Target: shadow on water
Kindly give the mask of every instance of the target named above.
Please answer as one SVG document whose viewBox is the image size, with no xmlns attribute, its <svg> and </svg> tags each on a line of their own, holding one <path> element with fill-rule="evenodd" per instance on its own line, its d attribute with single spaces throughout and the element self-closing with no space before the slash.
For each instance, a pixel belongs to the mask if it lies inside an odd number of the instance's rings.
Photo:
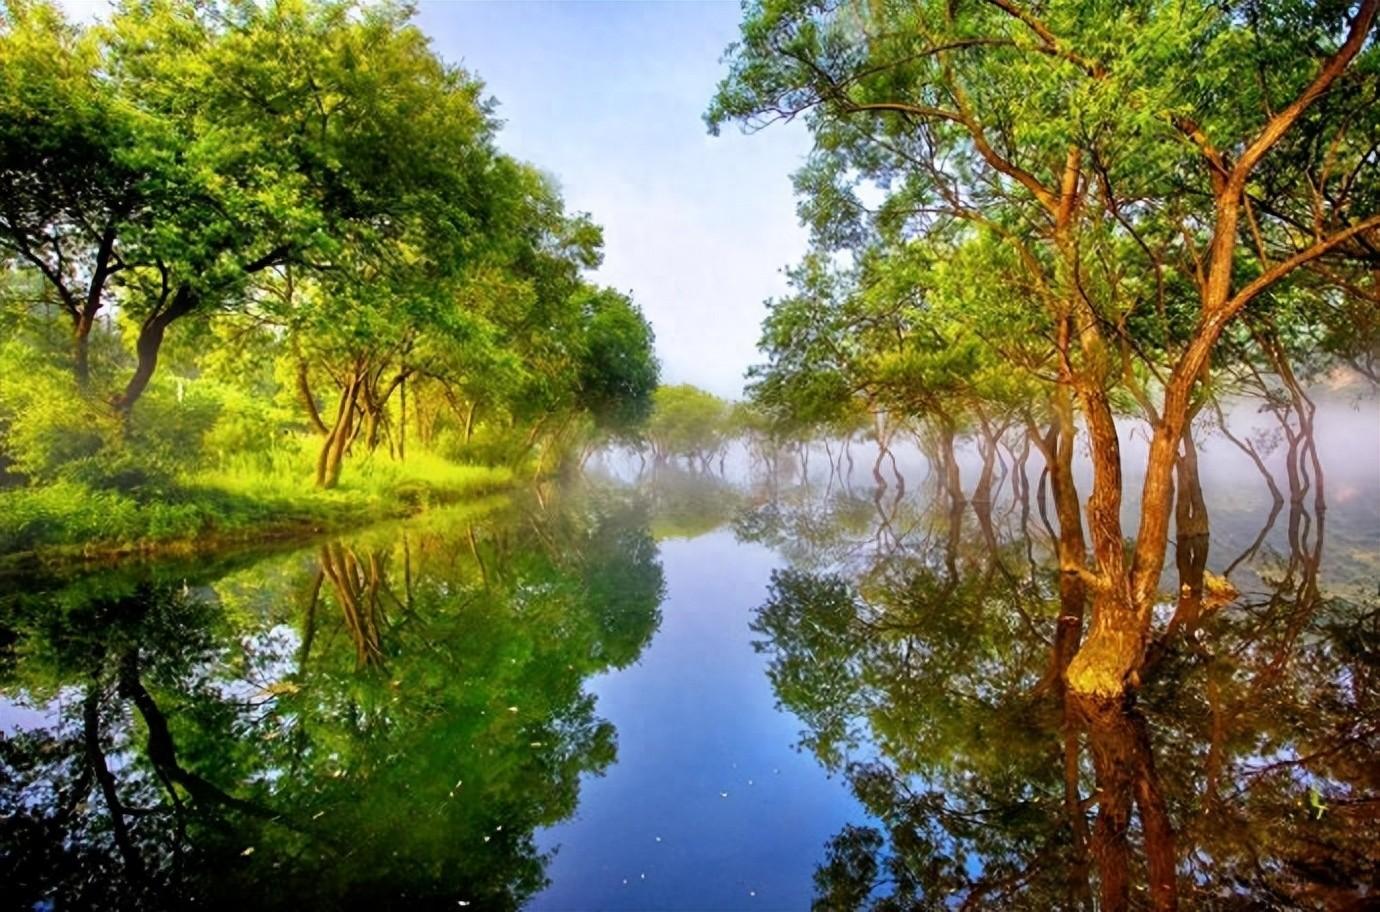
<svg viewBox="0 0 1380 912">
<path fill-rule="evenodd" d="M 106 573 L 54 587 L 37 582 L 6 599 L 5 693 L 13 695 L 0 764 L 6 902 L 14 907 L 151 908 L 517 907 L 545 885 L 545 858 L 532 835 L 575 811 L 581 774 L 604 771 L 616 758 L 616 735 L 583 688 L 589 675 L 633 662 L 657 629 L 664 582 L 643 505 L 606 499 L 597 505 L 549 503 L 477 520 L 457 514 L 330 540 L 312 548 L 247 565 Z"/>
</svg>

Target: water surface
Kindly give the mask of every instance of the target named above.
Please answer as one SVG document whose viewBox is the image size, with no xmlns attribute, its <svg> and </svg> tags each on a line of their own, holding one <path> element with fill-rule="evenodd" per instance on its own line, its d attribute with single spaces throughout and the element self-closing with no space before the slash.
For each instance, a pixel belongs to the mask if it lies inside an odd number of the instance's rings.
<svg viewBox="0 0 1380 912">
<path fill-rule="evenodd" d="M 1074 726 L 1045 681 L 1057 603 L 1040 510 L 1004 474 L 990 506 L 941 497 L 917 455 L 900 459 L 900 485 L 877 489 L 860 454 L 854 474 L 826 467 L 822 452 L 779 462 L 772 476 L 740 453 L 725 473 L 622 469 L 288 548 L 7 579 L 1 602 L 0 880 L 11 908 L 289 908 L 776 909 L 869 907 L 1090 908 L 1096 880 L 1112 869 L 1097 834 L 1093 755 L 1120 751 L 1127 769 L 1153 771 L 1182 902 L 1190 907 L 1359 909 L 1380 896 L 1380 596 L 1380 476 L 1352 451 L 1323 450 L 1328 482 L 1277 506 L 1252 468 L 1211 445 L 1204 450 L 1212 536 L 1207 567 L 1224 581 L 1198 628 L 1163 651 L 1121 730 Z M 1132 816 L 1124 868 L 1141 896 L 1163 835 Z M 1172 551 L 1164 610 L 1175 601 Z"/>
</svg>

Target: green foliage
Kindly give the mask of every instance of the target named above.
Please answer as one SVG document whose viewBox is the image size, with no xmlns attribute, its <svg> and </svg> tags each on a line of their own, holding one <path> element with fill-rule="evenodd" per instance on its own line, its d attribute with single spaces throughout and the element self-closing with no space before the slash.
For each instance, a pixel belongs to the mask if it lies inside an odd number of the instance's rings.
<svg viewBox="0 0 1380 912">
<path fill-rule="evenodd" d="M 654 337 L 650 325 L 630 299 L 609 289 L 588 293 L 584 306 L 587 317 L 579 380 L 582 402 L 597 423 L 619 436 L 626 435 L 642 425 L 651 415 L 659 377 L 659 367 L 654 354 Z"/>
<path fill-rule="evenodd" d="M 1081 397 L 1160 421 L 1156 401 L 1191 342 L 1216 333 L 1208 310 L 1227 312 L 1227 297 L 1267 279 L 1248 307 L 1252 327 L 1221 347 L 1210 368 L 1224 387 L 1273 369 L 1272 339 L 1282 340 L 1290 357 L 1314 370 L 1343 361 L 1374 375 L 1375 323 L 1374 229 L 1361 242 L 1328 245 L 1326 262 L 1273 276 L 1266 271 L 1327 237 L 1377 217 L 1375 145 L 1380 136 L 1380 57 L 1368 3 L 1265 2 L 1107 5 L 1066 0 L 1037 4 L 756 0 L 745 4 L 740 37 L 726 52 L 727 71 L 705 117 L 712 132 L 734 121 L 749 130 L 800 117 L 812 132 L 813 150 L 795 178 L 800 214 L 815 248 L 791 274 L 792 294 L 770 304 L 761 344 L 768 363 L 754 370 L 754 396 L 779 420 L 822 425 L 855 406 L 899 420 L 952 426 L 1037 420 L 1058 384 Z M 1240 164 L 1247 212 L 1225 178 Z M 1359 36 L 1354 58 L 1342 53 L 1348 33 Z M 1263 159 L 1244 153 L 1258 139 Z"/>
<path fill-rule="evenodd" d="M 680 456 L 706 456 L 718 448 L 727 433 L 730 409 L 727 403 L 712 394 L 690 385 L 658 386 L 654 395 L 654 409 L 646 431 L 655 456 L 660 460 Z"/>
<path fill-rule="evenodd" d="M 583 272 L 599 264 L 602 233 L 586 214 L 568 213 L 552 178 L 498 150 L 496 120 L 478 77 L 437 57 L 403 3 L 320 0 L 122 3 L 99 25 L 77 25 L 51 3 L 7 0 L 0 9 L 0 320 L 8 335 L 0 357 L 0 481 L 11 487 L 71 482 L 84 490 L 112 492 L 151 514 L 147 524 L 120 522 L 103 544 L 170 538 L 250 523 L 244 511 L 207 494 L 203 480 L 216 469 L 253 475 L 257 488 L 349 485 L 418 502 L 468 483 L 445 475 L 427 453 L 548 471 L 590 439 L 633 439 L 649 413 L 658 375 L 651 328 L 630 298 L 586 282 Z M 37 497 L 7 534 L 14 546 L 80 541 L 53 531 L 68 491 Z M 290 497 L 277 503 L 291 516 L 301 514 Z"/>
<path fill-rule="evenodd" d="M 66 464 L 94 456 L 118 435 L 118 429 L 106 410 L 80 394 L 69 373 L 58 368 L 38 352 L 19 342 L 8 341 L 0 345 L 0 457 L 9 472 L 42 482 L 54 480 Z"/>
</svg>

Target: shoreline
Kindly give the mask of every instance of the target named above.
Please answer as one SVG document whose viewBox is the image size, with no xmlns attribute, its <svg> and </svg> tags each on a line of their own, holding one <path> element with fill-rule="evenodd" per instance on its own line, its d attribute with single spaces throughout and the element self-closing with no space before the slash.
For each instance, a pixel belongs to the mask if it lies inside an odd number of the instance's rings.
<svg viewBox="0 0 1380 912">
<path fill-rule="evenodd" d="M 132 542 L 110 539 L 71 543 L 54 543 L 0 554 L 0 579 L 44 572 L 110 568 L 127 562 L 138 563 L 204 556 L 221 556 L 262 544 L 271 550 L 348 530 L 371 528 L 389 522 L 402 521 L 462 505 L 478 505 L 504 498 L 518 483 L 517 476 L 461 488 L 428 488 L 422 498 L 400 496 L 384 501 L 362 502 L 342 508 L 340 504 L 311 517 L 302 515 L 302 504 L 295 504 L 274 516 L 271 510 L 264 520 L 229 529 L 212 527 L 192 535 L 143 538 Z"/>
</svg>

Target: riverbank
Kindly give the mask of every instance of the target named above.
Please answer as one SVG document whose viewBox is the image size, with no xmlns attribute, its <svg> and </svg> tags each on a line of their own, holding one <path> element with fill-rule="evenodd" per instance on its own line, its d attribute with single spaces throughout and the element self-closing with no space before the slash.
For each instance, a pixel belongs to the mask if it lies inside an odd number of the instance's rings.
<svg viewBox="0 0 1380 912">
<path fill-rule="evenodd" d="M 36 560 L 42 563 L 105 559 L 134 554 L 146 556 L 204 553 L 241 542 L 294 538 L 407 516 L 429 508 L 491 493 L 511 485 L 515 476 L 509 468 L 455 463 L 421 451 L 400 462 L 385 458 L 361 461 L 331 491 L 314 488 L 309 471 L 296 458 L 268 463 L 248 460 L 170 480 L 151 480 L 129 485 L 101 487 L 70 480 L 0 491 L 0 569 Z"/>
</svg>

